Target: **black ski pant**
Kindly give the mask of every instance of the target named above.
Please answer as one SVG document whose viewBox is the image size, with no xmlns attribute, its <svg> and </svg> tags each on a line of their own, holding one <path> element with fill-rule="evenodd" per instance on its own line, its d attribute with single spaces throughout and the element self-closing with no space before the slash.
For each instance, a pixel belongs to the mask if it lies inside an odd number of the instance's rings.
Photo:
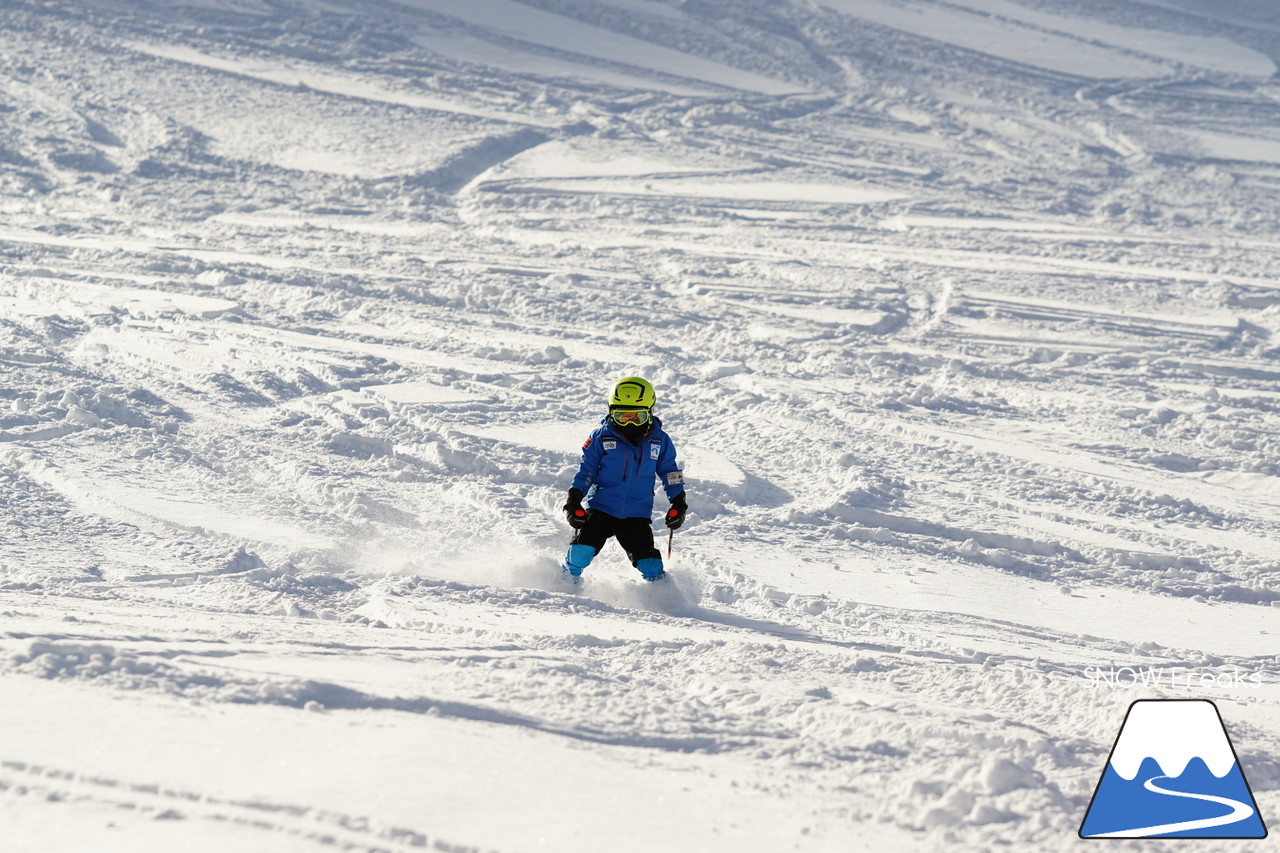
<svg viewBox="0 0 1280 853">
<path fill-rule="evenodd" d="M 590 510 L 585 525 L 574 534 L 571 544 L 591 546 L 598 554 L 609 538 L 615 537 L 633 566 L 645 558 L 662 558 L 659 550 L 655 548 L 650 517 L 637 517 L 620 519 L 597 510 Z"/>
</svg>

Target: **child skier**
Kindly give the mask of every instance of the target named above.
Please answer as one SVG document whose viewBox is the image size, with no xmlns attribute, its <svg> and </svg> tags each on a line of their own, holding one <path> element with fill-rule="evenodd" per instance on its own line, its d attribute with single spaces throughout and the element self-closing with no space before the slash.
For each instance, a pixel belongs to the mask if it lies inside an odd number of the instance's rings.
<svg viewBox="0 0 1280 853">
<path fill-rule="evenodd" d="M 682 526 L 687 510 L 683 476 L 677 464 L 675 447 L 652 412 L 657 397 L 652 385 L 640 377 L 628 377 L 619 381 L 609 399 L 609 412 L 582 446 L 582 459 L 563 509 L 575 532 L 561 567 L 574 583 L 610 537 L 614 537 L 647 582 L 666 577 L 659 551 L 655 548 L 651 524 L 655 476 L 661 482 L 671 503 L 664 522 L 672 531 Z"/>
</svg>

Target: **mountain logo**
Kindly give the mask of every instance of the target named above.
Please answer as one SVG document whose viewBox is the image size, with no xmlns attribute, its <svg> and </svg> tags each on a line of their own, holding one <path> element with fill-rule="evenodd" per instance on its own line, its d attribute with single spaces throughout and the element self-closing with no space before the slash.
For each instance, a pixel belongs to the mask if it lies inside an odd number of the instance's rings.
<svg viewBox="0 0 1280 853">
<path fill-rule="evenodd" d="M 1148 838 L 1152 837 L 1265 838 L 1268 834 L 1215 703 L 1207 700 L 1138 700 L 1131 704 L 1078 834 L 1082 838 Z"/>
</svg>

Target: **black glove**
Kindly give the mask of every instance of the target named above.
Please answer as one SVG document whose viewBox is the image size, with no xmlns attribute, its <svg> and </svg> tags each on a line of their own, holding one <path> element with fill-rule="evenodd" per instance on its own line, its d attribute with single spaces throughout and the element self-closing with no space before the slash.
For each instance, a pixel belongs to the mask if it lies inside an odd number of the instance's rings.
<svg viewBox="0 0 1280 853">
<path fill-rule="evenodd" d="M 665 524 L 669 529 L 674 530 L 678 529 L 683 523 L 688 509 L 684 491 L 675 496 L 671 501 L 670 508 L 667 513 L 665 519 Z"/>
<path fill-rule="evenodd" d="M 566 515 L 569 525 L 575 530 L 580 529 L 585 525 L 588 517 L 587 512 L 582 505 L 583 493 L 575 488 L 571 488 L 568 493 L 568 498 L 566 503 L 562 508 Z"/>
</svg>

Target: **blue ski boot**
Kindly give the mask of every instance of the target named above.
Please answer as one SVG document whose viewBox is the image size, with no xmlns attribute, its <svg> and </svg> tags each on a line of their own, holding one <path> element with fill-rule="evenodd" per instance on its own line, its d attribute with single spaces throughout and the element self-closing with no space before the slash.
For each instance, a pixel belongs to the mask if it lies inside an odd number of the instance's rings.
<svg viewBox="0 0 1280 853">
<path fill-rule="evenodd" d="M 581 582 L 581 575 L 586 566 L 590 564 L 597 552 L 595 548 L 587 545 L 574 544 L 569 546 L 568 550 L 561 564 L 562 573 L 569 582 L 576 585 Z"/>
<path fill-rule="evenodd" d="M 642 575 L 645 581 L 651 582 L 660 580 L 668 576 L 664 570 L 661 558 L 645 558 L 638 561 L 635 565 Z"/>
</svg>

